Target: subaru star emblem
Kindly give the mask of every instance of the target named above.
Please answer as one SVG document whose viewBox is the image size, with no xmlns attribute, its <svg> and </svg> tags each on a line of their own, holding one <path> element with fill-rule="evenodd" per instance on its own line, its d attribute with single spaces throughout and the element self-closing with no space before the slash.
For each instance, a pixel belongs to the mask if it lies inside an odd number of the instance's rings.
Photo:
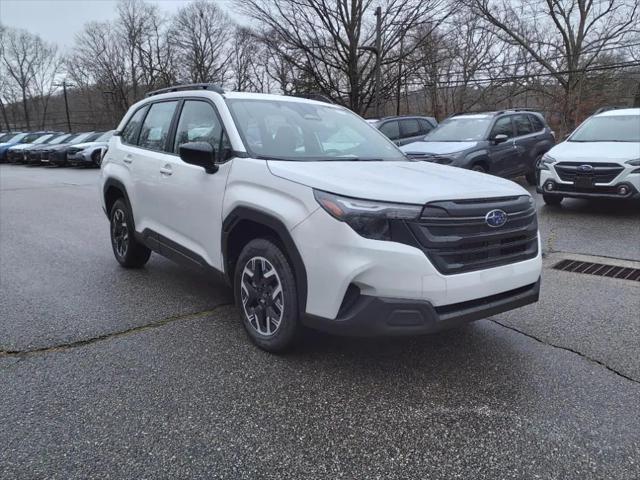
<svg viewBox="0 0 640 480">
<path fill-rule="evenodd" d="M 507 213 L 499 209 L 495 209 L 488 212 L 485 217 L 485 221 L 488 226 L 496 228 L 502 226 L 506 223 L 507 219 Z"/>
<path fill-rule="evenodd" d="M 582 173 L 589 173 L 593 171 L 594 170 L 593 166 L 586 164 L 585 165 L 581 165 L 577 167 L 577 170 Z"/>
</svg>

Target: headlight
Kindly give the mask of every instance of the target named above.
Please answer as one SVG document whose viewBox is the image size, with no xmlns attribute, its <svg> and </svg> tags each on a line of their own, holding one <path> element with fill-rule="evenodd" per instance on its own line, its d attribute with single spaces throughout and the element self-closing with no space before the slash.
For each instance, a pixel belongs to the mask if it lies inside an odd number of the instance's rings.
<svg viewBox="0 0 640 480">
<path fill-rule="evenodd" d="M 373 201 L 339 196 L 324 191 L 314 190 L 314 195 L 321 207 L 337 220 L 347 223 L 350 227 L 360 235 L 366 238 L 378 240 L 391 240 L 391 231 L 390 220 L 398 219 L 405 220 L 418 219 L 422 209 L 422 205 L 414 205 Z"/>
<path fill-rule="evenodd" d="M 538 169 L 543 170 L 549 170 L 548 166 L 556 162 L 556 160 L 548 154 L 544 154 L 538 164 Z"/>
<path fill-rule="evenodd" d="M 640 158 L 632 160 L 626 162 L 626 164 L 633 166 L 640 166 Z"/>
</svg>

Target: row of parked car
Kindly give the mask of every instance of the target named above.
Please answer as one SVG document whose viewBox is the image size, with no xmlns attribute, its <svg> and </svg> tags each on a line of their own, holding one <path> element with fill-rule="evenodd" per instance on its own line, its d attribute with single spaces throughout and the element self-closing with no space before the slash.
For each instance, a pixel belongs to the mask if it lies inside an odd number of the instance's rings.
<svg viewBox="0 0 640 480">
<path fill-rule="evenodd" d="M 0 162 L 20 163 L 35 165 L 55 165 L 62 166 L 69 165 L 99 167 L 101 162 L 102 156 L 114 131 L 96 131 L 73 133 L 50 131 L 22 132 L 0 132 Z"/>
<path fill-rule="evenodd" d="M 407 156 L 413 159 L 469 169 L 508 178 L 524 175 L 530 185 L 535 185 L 547 204 L 557 205 L 566 197 L 593 199 L 597 198 L 640 199 L 640 112 L 640 108 L 622 108 L 614 107 L 601 109 L 588 118 L 573 132 L 556 145 L 555 135 L 539 112 L 523 109 L 454 114 L 438 125 L 432 117 L 390 117 L 368 121 L 396 143 Z M 420 136 L 414 135 L 419 125 L 430 130 Z"/>
</svg>

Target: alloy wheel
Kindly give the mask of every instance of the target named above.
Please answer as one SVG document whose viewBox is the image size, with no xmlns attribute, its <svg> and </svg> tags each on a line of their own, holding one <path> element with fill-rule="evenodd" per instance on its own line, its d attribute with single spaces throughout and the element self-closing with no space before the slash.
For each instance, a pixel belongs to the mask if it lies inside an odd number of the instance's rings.
<svg viewBox="0 0 640 480">
<path fill-rule="evenodd" d="M 129 235 L 128 226 L 126 220 L 125 212 L 120 209 L 115 209 L 113 216 L 111 229 L 112 231 L 112 239 L 116 252 L 120 257 L 124 257 L 127 253 L 129 241 Z"/>
<path fill-rule="evenodd" d="M 248 260 L 243 270 L 241 278 L 241 299 L 244 312 L 252 328 L 260 334 L 266 336 L 272 336 L 278 331 L 284 314 L 284 300 L 281 280 L 274 266 L 264 257 L 255 256 Z"/>
</svg>

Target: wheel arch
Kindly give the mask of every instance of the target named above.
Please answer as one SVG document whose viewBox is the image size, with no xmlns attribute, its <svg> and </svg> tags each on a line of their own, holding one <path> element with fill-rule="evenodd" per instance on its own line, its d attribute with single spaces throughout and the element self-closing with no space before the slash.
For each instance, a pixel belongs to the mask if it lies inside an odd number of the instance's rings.
<svg viewBox="0 0 640 480">
<path fill-rule="evenodd" d="M 228 279 L 233 286 L 235 263 L 241 251 L 248 242 L 256 238 L 273 238 L 283 250 L 283 252 L 291 264 L 296 281 L 299 311 L 302 316 L 306 312 L 307 289 L 307 277 L 305 265 L 292 237 L 283 222 L 268 213 L 247 207 L 236 207 L 225 219 L 223 223 L 221 243 L 224 269 Z"/>
<path fill-rule="evenodd" d="M 105 209 L 105 214 L 109 216 L 112 206 L 118 198 L 124 198 L 128 205 L 131 205 L 125 186 L 121 181 L 113 178 L 108 178 L 103 185 L 103 194 Z"/>
</svg>

